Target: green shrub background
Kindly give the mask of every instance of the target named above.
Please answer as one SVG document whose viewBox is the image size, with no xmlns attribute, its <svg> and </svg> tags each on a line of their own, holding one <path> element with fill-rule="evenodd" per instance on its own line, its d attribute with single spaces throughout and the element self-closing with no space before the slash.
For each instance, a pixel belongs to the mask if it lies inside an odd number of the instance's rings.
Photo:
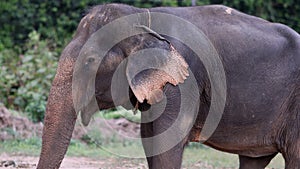
<svg viewBox="0 0 300 169">
<path fill-rule="evenodd" d="M 40 121 L 43 119 L 47 97 L 56 68 L 58 60 L 59 54 L 68 41 L 70 40 L 80 20 L 85 14 L 91 6 L 111 2 L 124 3 L 140 7 L 175 6 L 191 6 L 191 0 L 90 0 L 54 0 L 50 1 L 28 0 L 0 1 L 0 98 L 0 102 L 6 106 L 23 112 L 27 112 L 33 121 Z M 300 33 L 300 0 L 197 0 L 197 5 L 216 4 L 223 4 L 232 7 L 249 14 L 261 17 L 270 21 L 284 23 Z"/>
</svg>

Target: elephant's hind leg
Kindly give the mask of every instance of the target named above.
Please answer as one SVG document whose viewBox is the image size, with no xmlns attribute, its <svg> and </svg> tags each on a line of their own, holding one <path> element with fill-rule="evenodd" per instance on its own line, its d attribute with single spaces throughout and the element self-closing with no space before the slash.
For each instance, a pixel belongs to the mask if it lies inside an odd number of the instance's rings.
<svg viewBox="0 0 300 169">
<path fill-rule="evenodd" d="M 290 146 L 289 145 L 286 151 L 282 153 L 285 160 L 285 169 L 300 169 L 300 138 L 292 142 Z"/>
<path fill-rule="evenodd" d="M 285 160 L 286 165 L 285 168 L 286 169 L 299 169 L 300 167 L 300 158 L 290 158 L 292 159 Z"/>
<path fill-rule="evenodd" d="M 254 158 L 245 156 L 239 155 L 239 159 L 240 165 L 239 169 L 264 169 L 276 155 L 278 153 L 273 154 L 268 156 L 258 157 Z"/>
<path fill-rule="evenodd" d="M 281 144 L 279 144 L 281 151 L 285 160 L 285 169 L 300 169 L 300 103 L 300 92 L 298 92 L 295 97 L 293 101 L 289 107 L 289 109 L 291 113 L 288 114 L 289 118 L 285 123 L 286 126 L 284 132 L 283 130 L 283 135 L 279 136 L 283 139 L 282 140 Z"/>
</svg>

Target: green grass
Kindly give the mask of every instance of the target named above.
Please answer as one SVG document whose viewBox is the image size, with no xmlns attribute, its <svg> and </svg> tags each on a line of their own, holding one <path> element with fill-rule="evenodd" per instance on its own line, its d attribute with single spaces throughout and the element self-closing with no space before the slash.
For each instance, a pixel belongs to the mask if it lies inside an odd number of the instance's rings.
<svg viewBox="0 0 300 169">
<path fill-rule="evenodd" d="M 130 121 L 140 123 L 141 121 L 141 112 L 139 111 L 137 111 L 135 115 L 132 110 L 127 110 L 122 107 L 117 107 L 117 108 L 109 110 L 104 110 L 99 113 L 95 114 L 94 117 L 99 117 L 107 119 L 115 119 L 124 118 Z"/>
<path fill-rule="evenodd" d="M 207 147 L 203 146 L 203 148 L 199 148 L 189 147 L 185 149 L 184 156 L 183 165 L 189 168 L 199 161 L 201 161 L 214 166 L 215 167 L 223 167 L 228 168 L 237 167 L 238 163 L 238 160 L 236 155 L 225 153 L 220 152 Z"/>
<path fill-rule="evenodd" d="M 187 167 L 188 168 L 199 161 L 201 161 L 211 165 L 215 167 L 230 168 L 238 168 L 238 164 L 239 164 L 238 160 L 238 156 L 234 154 L 231 154 L 218 151 L 208 147 L 204 146 L 200 148 L 196 148 L 192 146 L 185 149 L 184 156 L 183 165 Z M 285 168 L 284 167 L 284 163 L 283 159 L 281 155 L 277 155 L 271 162 L 268 166 L 268 168 L 279 169 Z"/>
<path fill-rule="evenodd" d="M 115 154 L 123 154 L 124 156 L 131 157 L 139 156 L 142 157 L 143 153 L 142 149 L 141 144 L 137 143 L 123 143 L 113 143 L 101 146 L 94 144 L 89 145 L 76 140 L 72 140 L 67 152 L 67 156 L 86 157 L 97 159 L 124 159 L 120 156 Z M 207 147 L 202 145 L 193 143 L 193 144 L 185 149 L 184 155 L 183 166 L 186 168 L 192 168 L 197 163 L 202 162 L 217 168 L 238 168 L 238 159 L 237 155 L 230 154 L 221 152 Z M 6 141 L 0 142 L 0 153 L 6 153 L 14 155 L 19 155 L 38 156 L 40 152 L 41 142 L 41 138 L 30 138 L 32 139 L 20 140 L 16 140 Z M 284 168 L 284 163 L 282 157 L 278 155 L 277 157 L 273 159 L 271 164 L 267 167 L 277 169 Z M 145 162 L 145 159 L 137 159 L 132 161 L 138 162 L 142 161 Z"/>
<path fill-rule="evenodd" d="M 0 142 L 0 153 L 6 153 L 14 155 L 27 155 L 38 156 L 40 152 L 41 143 L 41 139 L 33 137 L 33 138 L 28 139 L 24 140 L 14 139 L 16 140 L 8 140 Z"/>
<path fill-rule="evenodd" d="M 141 145 L 134 143 L 135 144 L 129 143 L 115 143 L 104 145 L 99 145 L 93 144 L 89 145 L 81 143 L 77 141 L 74 142 L 76 143 L 71 144 L 69 147 L 67 154 L 69 156 L 80 156 L 96 158 L 107 157 L 135 157 L 143 157 L 143 150 L 140 149 Z"/>
</svg>

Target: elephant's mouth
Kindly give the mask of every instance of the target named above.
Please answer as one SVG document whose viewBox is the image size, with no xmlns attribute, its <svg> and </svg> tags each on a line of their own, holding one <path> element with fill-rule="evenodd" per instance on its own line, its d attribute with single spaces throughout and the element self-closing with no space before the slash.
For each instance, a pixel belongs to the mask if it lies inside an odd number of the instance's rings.
<svg viewBox="0 0 300 169">
<path fill-rule="evenodd" d="M 90 121 L 92 116 L 95 112 L 89 112 L 82 110 L 84 111 L 80 111 L 81 115 L 81 121 L 84 126 L 88 126 L 88 125 Z"/>
<path fill-rule="evenodd" d="M 101 110 L 109 109 L 115 106 L 112 103 L 103 101 L 96 101 L 96 99 L 92 99 L 87 105 L 82 108 L 80 112 L 81 116 L 81 121 L 84 126 L 87 126 L 90 122 L 93 115 L 97 112 Z"/>
<path fill-rule="evenodd" d="M 97 95 L 97 94 L 84 106 L 80 109 L 81 119 L 82 124 L 85 126 L 87 126 L 90 122 L 92 117 L 97 111 L 102 110 L 109 109 L 119 105 L 125 108 L 126 109 L 132 109 L 137 108 L 141 111 L 146 111 L 150 109 L 151 105 L 149 105 L 145 99 L 143 103 L 140 103 L 138 102 L 136 97 L 133 95 L 132 91 L 130 91 L 129 95 L 130 102 L 129 100 L 123 101 L 125 100 L 122 100 L 122 104 L 115 105 L 112 101 L 108 101 L 108 99 L 106 98 L 107 100 L 103 100 L 103 95 Z M 136 108 L 136 103 L 138 103 L 138 105 Z"/>
<path fill-rule="evenodd" d="M 81 120 L 83 125 L 86 126 L 88 125 L 91 119 L 91 118 L 99 109 L 98 105 L 95 99 L 92 99 L 87 105 L 82 108 L 80 112 L 81 116 Z"/>
<path fill-rule="evenodd" d="M 139 110 L 143 112 L 144 111 L 146 111 L 150 109 L 151 105 L 147 103 L 147 102 L 145 99 L 143 103 L 140 103 L 138 102 L 136 97 L 132 97 L 131 96 L 130 101 L 133 107 L 138 109 Z"/>
</svg>

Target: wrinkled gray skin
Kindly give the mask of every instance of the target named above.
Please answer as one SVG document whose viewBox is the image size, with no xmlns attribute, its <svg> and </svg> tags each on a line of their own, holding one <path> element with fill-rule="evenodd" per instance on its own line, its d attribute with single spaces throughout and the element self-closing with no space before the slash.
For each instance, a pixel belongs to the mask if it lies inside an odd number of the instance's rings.
<svg viewBox="0 0 300 169">
<path fill-rule="evenodd" d="M 204 6 L 202 7 L 176 8 L 150 8 L 150 12 L 159 12 L 172 14 L 183 18 L 194 24 L 202 30 L 214 45 L 222 60 L 227 78 L 227 95 L 224 113 L 218 128 L 205 144 L 219 150 L 239 155 L 241 169 L 257 169 L 264 168 L 277 153 L 282 153 L 285 160 L 286 169 L 300 169 L 300 39 L 299 34 L 284 25 L 273 23 L 232 10 L 231 15 L 225 12 L 227 8 L 223 6 Z M 79 25 L 75 36 L 62 53 L 56 75 L 52 85 L 47 106 L 43 136 L 42 149 L 38 166 L 38 169 L 59 168 L 67 149 L 77 117 L 73 106 L 71 93 L 72 77 L 75 62 L 83 45 L 92 34 L 107 23 L 119 17 L 140 12 L 146 12 L 146 10 L 119 4 L 109 4 L 107 5 L 94 7 L 87 16 L 83 18 Z M 189 141 L 197 141 L 197 135 L 201 130 L 209 109 L 211 92 L 210 85 L 204 66 L 190 49 L 172 38 L 166 37 L 187 62 L 197 80 L 201 97 L 199 114 L 195 124 L 189 136 L 172 149 L 162 154 L 147 158 L 149 168 L 180 168 L 182 160 L 182 154 L 185 144 Z M 122 60 L 135 50 L 155 47 L 169 50 L 169 44 L 149 34 L 143 34 L 125 40 L 113 48 L 107 55 L 104 62 L 98 70 L 95 84 L 97 101 L 100 109 L 106 109 L 116 106 L 112 103 L 110 84 L 114 70 Z M 176 117 L 179 109 L 180 98 L 177 86 L 167 83 L 163 89 L 168 99 L 167 108 L 159 118 L 152 122 L 141 125 L 141 137 L 149 137 L 162 132 L 170 126 Z M 87 106 L 82 108 L 82 114 L 87 113 L 88 120 L 94 111 Z M 147 110 L 150 106 L 145 99 L 144 103 L 139 103 L 139 109 Z M 131 90 L 129 94 L 134 105 L 137 99 Z M 148 78 L 155 73 L 151 72 L 139 77 Z M 105 12 L 107 19 L 97 17 Z M 78 92 L 78 96 L 84 94 Z"/>
</svg>

